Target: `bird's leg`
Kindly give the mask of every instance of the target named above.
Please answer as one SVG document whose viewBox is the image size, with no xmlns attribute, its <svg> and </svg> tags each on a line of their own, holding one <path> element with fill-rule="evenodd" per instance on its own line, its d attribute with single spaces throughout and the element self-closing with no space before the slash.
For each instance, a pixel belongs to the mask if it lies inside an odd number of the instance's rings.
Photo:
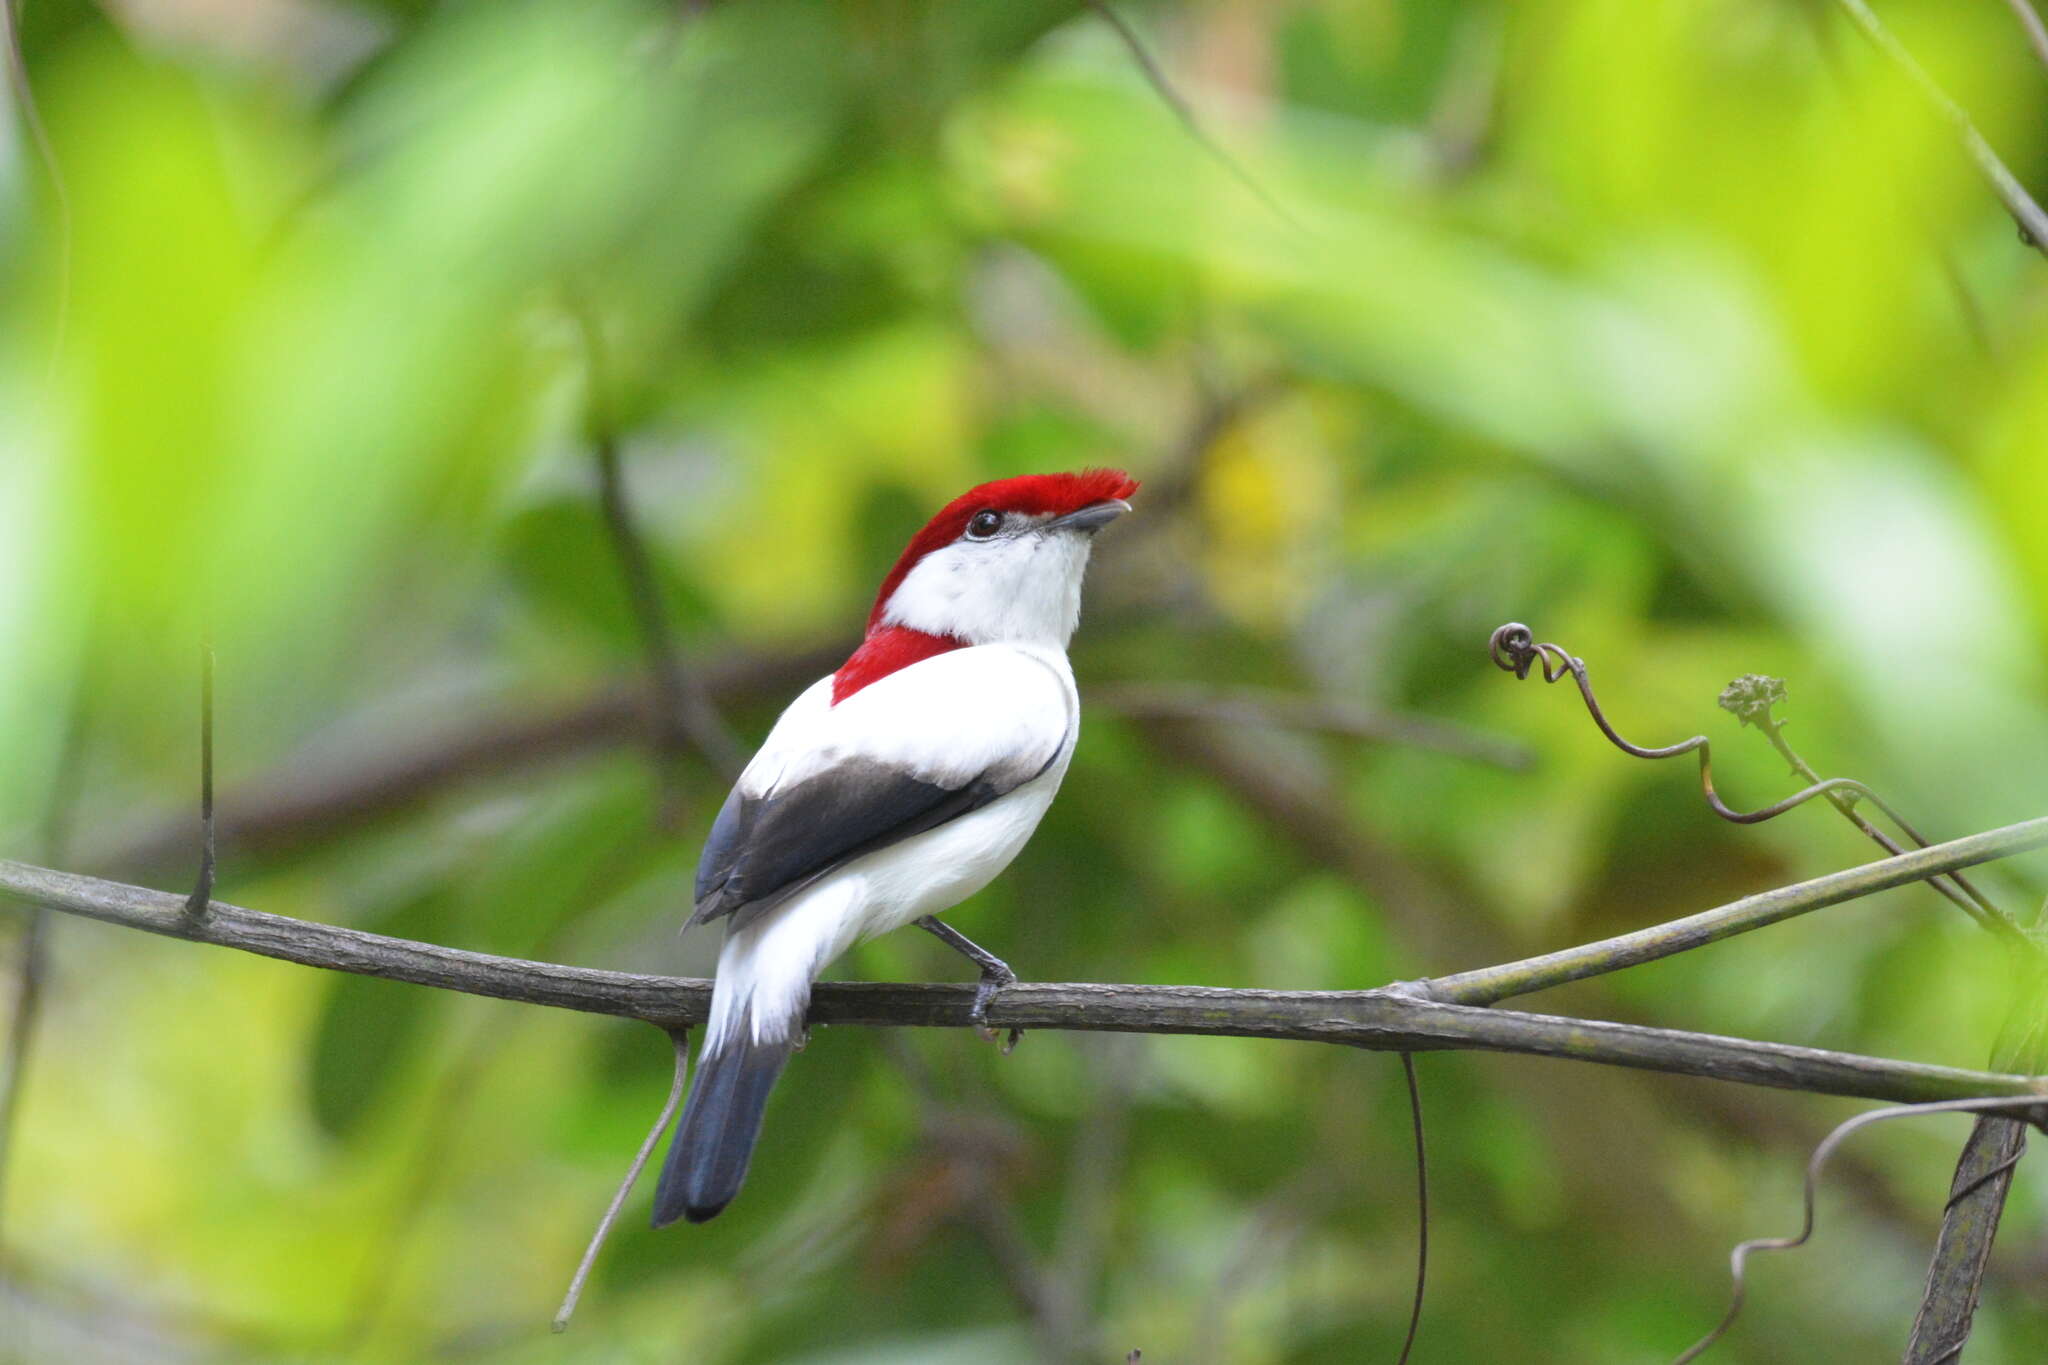
<svg viewBox="0 0 2048 1365">
<path fill-rule="evenodd" d="M 985 1039 L 993 1042 L 997 1035 L 988 1025 L 986 1015 L 988 1005 L 999 991 L 1017 981 L 1017 974 L 1002 960 L 933 916 L 925 916 L 915 923 L 973 962 L 979 968 L 980 976 L 970 1014 L 970 1021 Z M 1003 1048 L 1005 1054 L 1013 1050 L 1024 1031 L 1013 1027 Z"/>
</svg>

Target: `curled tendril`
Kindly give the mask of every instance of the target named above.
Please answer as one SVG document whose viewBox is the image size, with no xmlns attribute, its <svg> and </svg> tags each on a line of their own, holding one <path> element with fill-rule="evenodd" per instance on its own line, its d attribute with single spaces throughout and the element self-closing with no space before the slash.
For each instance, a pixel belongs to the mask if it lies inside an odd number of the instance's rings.
<svg viewBox="0 0 2048 1365">
<path fill-rule="evenodd" d="M 1778 802 L 1754 811 L 1739 811 L 1726 804 L 1715 788 L 1711 767 L 1711 741 L 1702 734 L 1659 749 L 1630 743 L 1609 722 L 1594 692 L 1585 663 L 1558 644 L 1538 642 L 1530 628 L 1519 621 L 1498 626 L 1489 639 L 1489 654 L 1495 666 L 1525 681 L 1539 664 L 1545 684 L 1572 677 L 1593 720 L 1610 742 L 1633 757 L 1656 760 L 1698 752 L 1701 787 L 1706 804 L 1722 819 L 1745 825 L 1761 824 L 1825 794 L 1867 835 L 1894 856 L 1905 849 L 1855 811 L 1855 802 L 1867 801 L 1919 848 L 1930 842 L 1895 809 L 1864 784 L 1848 777 L 1819 780 Z M 1756 724 L 1799 771 L 1802 766 L 1778 734 L 1783 723 L 1771 716 L 1771 707 L 1784 698 L 1783 684 L 1776 680 L 1753 675 L 1737 680 L 1722 696 L 1722 704 L 1746 724 Z M 2024 937 L 2015 924 L 1960 873 L 1929 879 L 1929 884 L 1985 927 L 2009 937 Z"/>
<path fill-rule="evenodd" d="M 1803 1202 L 1804 1216 L 1801 1231 L 1793 1237 L 1752 1239 L 1737 1244 L 1731 1255 L 1732 1294 L 1728 1309 L 1713 1329 L 1675 1359 L 1672 1365 L 1687 1365 L 1705 1353 L 1725 1335 L 1739 1315 L 1745 1300 L 1747 1261 L 1754 1252 L 1794 1250 L 1808 1243 L 1815 1229 L 1817 1184 L 1825 1166 L 1839 1146 L 1861 1128 L 1892 1119 L 1960 1112 L 1983 1114 L 2010 1110 L 2031 1111 L 2015 1113 L 2013 1117 L 2039 1123 L 2041 1096 L 2005 1096 L 1894 1106 L 1865 1112 L 1837 1125 L 1815 1149 L 1805 1172 Z M 2007 1173 L 2020 1160 L 2018 1153 L 1951 1198 L 1951 1205 L 1974 1192 L 1980 1185 Z M 1960 1350 L 1960 1342 L 1940 1359 L 1952 1358 Z"/>
</svg>

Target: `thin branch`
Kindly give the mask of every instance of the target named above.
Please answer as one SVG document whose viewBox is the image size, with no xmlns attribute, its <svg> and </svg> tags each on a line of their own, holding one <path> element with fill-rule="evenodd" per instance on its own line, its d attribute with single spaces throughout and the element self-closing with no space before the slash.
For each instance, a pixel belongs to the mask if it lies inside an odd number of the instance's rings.
<svg viewBox="0 0 2048 1365">
<path fill-rule="evenodd" d="M 65 346 L 72 281 L 72 213 L 67 185 L 34 95 L 21 38 L 17 0 L 0 0 L 0 40 L 4 43 L 9 82 L 31 140 L 49 178 L 56 219 L 58 254 L 57 293 L 51 352 L 45 382 L 53 390 Z"/>
<path fill-rule="evenodd" d="M 2025 241 L 2048 256 L 2048 214 L 1998 156 L 1962 108 L 1936 82 L 1863 0 L 1836 0 L 1868 38 L 1911 78 L 1930 102 L 1951 123 L 1986 180 L 2020 226 Z"/>
<path fill-rule="evenodd" d="M 587 362 L 587 421 L 598 478 L 600 507 L 644 649 L 653 698 L 652 745 L 661 788 L 664 823 L 671 823 L 680 811 L 679 764 L 686 746 L 693 746 L 729 780 L 736 777 L 747 758 L 739 742 L 685 670 L 669 626 L 654 563 L 636 523 L 623 474 L 618 436 L 599 325 L 587 308 L 573 308 L 583 336 Z"/>
<path fill-rule="evenodd" d="M 5 1072 L 0 1074 L 0 1225 L 4 1225 L 5 1196 L 21 1102 L 40 1027 L 43 990 L 47 978 L 51 911 L 38 905 L 29 911 L 19 942 L 19 957 L 5 1057 Z M 87 704 L 81 695 L 67 722 L 39 841 L 45 858 L 61 863 L 68 854 L 78 799 L 83 787 L 83 765 L 88 725 Z"/>
<path fill-rule="evenodd" d="M 566 1330 L 579 1302 L 596 1259 L 633 1188 L 670 1123 L 684 1092 L 689 1068 L 687 1030 L 677 1030 L 671 1033 L 675 1053 L 672 1085 L 665 1102 L 595 1230 L 551 1325 L 551 1330 L 557 1334 Z"/>
<path fill-rule="evenodd" d="M 1785 695 L 1784 683 L 1776 679 L 1752 675 L 1736 680 L 1722 693 L 1721 704 L 1745 724 L 1754 724 L 1794 773 L 1815 786 L 1824 785 L 1819 775 L 1784 737 L 1785 722 L 1776 717 L 1774 707 Z M 1972 905 L 1982 912 L 1981 920 L 1988 929 L 1998 925 L 2016 929 L 2012 918 L 1959 872 L 1930 884 L 1967 911 Z M 1848 821 L 1869 839 L 1895 856 L 1903 851 L 1900 845 L 1880 830 L 1856 809 L 1856 797 L 1847 791 L 1830 791 L 1827 798 Z M 1919 831 L 1878 803 L 1916 844 L 1924 848 L 1929 842 Z"/>
<path fill-rule="evenodd" d="M 2013 12 L 2025 31 L 2032 49 L 2044 66 L 2048 66 L 2048 26 L 2044 26 L 2042 19 L 2029 0 L 2006 0 L 2007 5 Z"/>
<path fill-rule="evenodd" d="M 1913 1102 L 2048 1093 L 2048 1078 L 2006 1075 L 1712 1035 L 1441 1003 L 1406 987 L 1352 992 L 1294 992 L 1185 986 L 1019 983 L 1000 994 L 987 1013 L 997 1027 L 1248 1037 L 1326 1042 L 1382 1051 L 1482 1050 L 1544 1056 L 1820 1093 Z M 226 946 L 278 959 L 498 998 L 637 1019 L 670 1030 L 701 1023 L 708 1014 L 711 982 L 588 969 L 483 954 L 277 916 L 220 903 L 204 921 L 186 916 L 176 895 L 0 860 L 0 896 L 171 937 Z M 808 1017 L 810 1024 L 967 1028 L 974 994 L 971 985 L 850 983 L 819 984 Z"/>
<path fill-rule="evenodd" d="M 344 762 L 294 754 L 270 776 L 228 789 L 220 803 L 218 838 L 224 852 L 283 853 L 348 832 L 432 798 L 447 788 L 642 741 L 648 730 L 650 701 L 644 684 L 622 683 L 567 702 L 521 710 L 491 707 L 428 734 L 409 734 L 382 747 L 351 751 Z M 764 654 L 735 654 L 697 669 L 708 695 L 720 704 L 738 703 L 759 695 L 780 696 L 830 670 L 845 656 L 846 646 Z M 116 834 L 103 851 L 84 850 L 90 865 L 138 874 L 168 870 L 184 857 L 189 847 L 188 816 L 154 817 L 140 827 Z"/>
<path fill-rule="evenodd" d="M 1985 1271 L 2017 1163 L 2024 1154 L 2028 1135 L 2025 1123 L 1985 1114 L 1978 1119 L 1958 1161 L 1921 1302 L 1915 1316 L 1905 1356 L 1906 1365 L 1933 1365 L 1959 1354 L 1971 1331 Z"/>
<path fill-rule="evenodd" d="M 1224 689 L 1195 685 L 1113 684 L 1092 689 L 1086 703 L 1096 708 L 1135 718 L 1203 721 L 1218 724 L 1309 730 L 1387 742 L 1433 751 L 1513 771 L 1524 771 L 1534 766 L 1534 751 L 1516 742 L 1427 716 L 1380 711 L 1335 699 L 1253 688 Z"/>
<path fill-rule="evenodd" d="M 1115 33 L 1148 83 L 1173 112 L 1196 143 L 1283 222 L 1298 231 L 1305 230 L 1303 224 L 1268 191 L 1203 125 L 1192 106 L 1179 92 L 1146 47 L 1141 36 L 1125 17 L 1107 0 L 1087 0 L 1088 5 Z"/>
<path fill-rule="evenodd" d="M 214 652 L 210 640 L 201 646 L 200 730 L 200 766 L 201 860 L 196 882 L 186 902 L 186 913 L 197 916 L 207 912 L 215 885 L 217 858 L 217 831 L 215 810 L 214 753 Z"/>
<path fill-rule="evenodd" d="M 1416 1280 L 1411 1315 L 1397 1365 L 1407 1365 L 1418 1334 L 1424 1303 L 1427 1277 L 1429 1234 L 1429 1210 L 1426 1150 L 1422 1106 L 1413 1054 L 1404 1051 L 1401 1056 L 1411 1110 L 1416 1161 L 1418 1212 L 1418 1250 Z"/>
<path fill-rule="evenodd" d="M 1464 1004 L 1486 1004 L 1652 961 L 1801 915 L 1949 872 L 2048 845 L 2048 816 L 1912 851 L 1789 886 L 1759 893 L 1720 907 L 1627 934 L 1515 962 L 1435 978 L 1415 985 L 1432 998 Z"/>
<path fill-rule="evenodd" d="M 1672 1365 L 1687 1365 L 1713 1346 L 1726 1332 L 1740 1313 L 1745 1297 L 1747 1259 L 1755 1252 L 1792 1250 L 1804 1245 L 1814 1232 L 1817 1184 L 1823 1169 L 1835 1150 L 1859 1129 L 1886 1120 L 1944 1113 L 2009 1111 L 2021 1106 L 2016 1101 L 1982 1098 L 1889 1107 L 1860 1114 L 1837 1126 L 1818 1146 L 1808 1164 L 1804 1184 L 1802 1229 L 1794 1237 L 1754 1239 L 1740 1243 L 1731 1254 L 1732 1293 L 1730 1305 L 1723 1318 L 1710 1332 L 1676 1358 Z"/>
</svg>

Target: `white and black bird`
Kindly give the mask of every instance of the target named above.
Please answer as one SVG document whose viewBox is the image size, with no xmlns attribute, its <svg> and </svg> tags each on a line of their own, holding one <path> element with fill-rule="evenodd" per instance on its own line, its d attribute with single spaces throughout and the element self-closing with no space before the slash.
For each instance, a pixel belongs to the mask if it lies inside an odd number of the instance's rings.
<svg viewBox="0 0 2048 1365">
<path fill-rule="evenodd" d="M 973 1015 L 984 1026 L 987 1001 L 1014 977 L 1007 966 L 934 918 L 982 889 L 1017 856 L 1049 806 L 1068 767 L 1078 733 L 1078 694 L 1065 651 L 1078 622 L 1083 578 L 1095 533 L 1123 513 L 1138 485 L 1118 470 L 1010 478 L 977 487 L 946 506 L 915 536 L 881 586 L 861 645 L 838 671 L 812 685 L 788 707 L 725 801 L 702 851 L 692 924 L 727 919 L 704 1047 L 657 1189 L 653 1225 L 709 1220 L 733 1200 L 745 1178 L 769 1093 L 802 1036 L 812 984 L 829 964 L 858 942 L 916 922 L 965 954 L 982 970 Z"/>
</svg>

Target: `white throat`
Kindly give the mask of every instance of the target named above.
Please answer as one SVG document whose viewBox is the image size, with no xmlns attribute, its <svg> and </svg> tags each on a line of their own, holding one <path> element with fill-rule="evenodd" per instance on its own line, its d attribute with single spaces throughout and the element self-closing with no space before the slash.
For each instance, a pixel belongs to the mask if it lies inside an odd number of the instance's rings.
<svg viewBox="0 0 2048 1365">
<path fill-rule="evenodd" d="M 1092 544 L 1092 536 L 1075 530 L 1032 531 L 983 542 L 959 541 L 925 555 L 901 581 L 885 607 L 883 623 L 961 639 L 971 644 L 1011 643 L 1041 645 L 1064 651 L 1078 623 L 1082 583 Z"/>
</svg>

